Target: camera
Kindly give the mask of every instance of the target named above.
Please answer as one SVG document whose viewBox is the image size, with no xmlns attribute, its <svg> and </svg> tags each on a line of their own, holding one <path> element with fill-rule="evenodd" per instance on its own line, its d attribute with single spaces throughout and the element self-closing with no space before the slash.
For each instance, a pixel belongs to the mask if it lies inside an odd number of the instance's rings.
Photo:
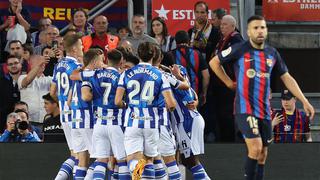
<svg viewBox="0 0 320 180">
<path fill-rule="evenodd" d="M 15 126 L 16 129 L 24 130 L 28 129 L 29 125 L 27 121 L 16 121 Z"/>
</svg>

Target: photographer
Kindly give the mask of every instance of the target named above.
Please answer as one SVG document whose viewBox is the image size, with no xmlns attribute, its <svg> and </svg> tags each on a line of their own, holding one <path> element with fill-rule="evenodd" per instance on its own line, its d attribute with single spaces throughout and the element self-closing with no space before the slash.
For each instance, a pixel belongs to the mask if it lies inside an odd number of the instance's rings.
<svg viewBox="0 0 320 180">
<path fill-rule="evenodd" d="M 27 121 L 21 121 L 20 116 L 16 113 L 10 113 L 7 117 L 7 128 L 4 132 L 0 137 L 0 142 L 39 142 L 40 140 L 35 138 L 29 131 L 28 128 L 29 125 Z"/>
</svg>

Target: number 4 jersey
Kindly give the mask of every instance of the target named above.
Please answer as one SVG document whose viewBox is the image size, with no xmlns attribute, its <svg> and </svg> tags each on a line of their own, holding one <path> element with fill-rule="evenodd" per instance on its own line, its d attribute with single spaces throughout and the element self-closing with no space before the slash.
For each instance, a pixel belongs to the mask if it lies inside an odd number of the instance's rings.
<svg viewBox="0 0 320 180">
<path fill-rule="evenodd" d="M 168 90 L 171 90 L 170 85 L 163 74 L 155 67 L 148 63 L 140 63 L 132 68 L 124 72 L 121 76 L 118 84 L 118 88 L 124 88 L 126 95 L 126 102 L 128 103 L 128 107 L 125 114 L 125 121 L 124 126 L 130 127 L 145 128 L 159 128 L 159 125 L 168 125 L 168 112 L 164 106 L 164 99 L 161 93 Z"/>
<path fill-rule="evenodd" d="M 71 89 L 73 85 L 73 82 L 69 77 L 73 71 L 74 70 L 82 66 L 77 61 L 75 58 L 68 56 L 64 57 L 66 58 L 61 59 L 61 60 L 55 67 L 52 82 L 56 84 L 58 93 L 57 96 L 58 96 L 60 112 L 60 118 L 61 122 L 70 122 L 71 120 L 71 112 L 69 107 L 67 104 L 68 94 Z"/>
</svg>

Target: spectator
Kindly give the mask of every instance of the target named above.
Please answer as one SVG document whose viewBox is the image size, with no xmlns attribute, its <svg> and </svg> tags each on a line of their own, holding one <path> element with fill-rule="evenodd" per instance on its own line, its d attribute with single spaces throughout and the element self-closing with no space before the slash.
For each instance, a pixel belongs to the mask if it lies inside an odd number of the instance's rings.
<svg viewBox="0 0 320 180">
<path fill-rule="evenodd" d="M 30 123 L 29 114 L 28 112 L 21 110 L 17 109 L 19 110 L 13 111 L 16 113 L 20 116 L 20 120 L 23 121 L 27 122 L 28 126 L 29 133 L 30 131 L 34 137 L 40 141 L 40 138 L 41 140 L 43 136 L 42 135 L 41 128 L 40 128 L 36 126 L 34 126 Z"/>
<path fill-rule="evenodd" d="M 25 44 L 23 45 L 23 49 L 24 53 L 23 51 L 22 59 L 26 60 L 28 64 L 29 65 L 30 65 L 29 60 L 30 60 L 30 58 L 33 54 L 33 47 L 29 44 Z M 30 70 L 30 66 L 28 67 L 28 71 Z"/>
<path fill-rule="evenodd" d="M 209 8 L 206 2 L 202 1 L 198 1 L 194 6 L 195 18 L 195 26 L 188 30 L 188 32 L 190 39 L 191 47 L 195 48 L 195 49 L 199 50 L 206 59 L 207 63 L 209 62 L 210 58 L 210 57 L 220 38 L 220 36 L 219 29 L 211 25 L 208 19 Z"/>
<path fill-rule="evenodd" d="M 151 24 L 151 31 L 150 36 L 156 39 L 158 43 L 161 47 L 162 52 L 167 52 L 176 48 L 176 43 L 174 39 L 174 37 L 172 37 L 168 34 L 168 30 L 165 22 L 162 18 L 158 17 L 156 17 L 152 19 Z"/>
<path fill-rule="evenodd" d="M 118 37 L 107 33 L 108 23 L 107 17 L 103 16 L 104 15 L 100 15 L 96 17 L 95 17 L 93 21 L 93 25 L 95 30 L 95 33 L 93 33 L 90 35 L 84 36 L 82 39 L 83 46 L 84 52 L 87 52 L 88 51 L 90 47 L 97 46 L 101 47 L 104 51 L 104 54 L 106 58 L 107 52 L 108 51 L 114 49 L 118 46 L 119 39 Z"/>
<path fill-rule="evenodd" d="M 43 73 L 46 76 L 53 76 L 54 67 L 58 62 L 58 58 L 56 57 L 54 52 L 50 46 L 45 46 L 47 47 L 44 47 L 42 51 L 42 55 L 48 62 L 45 67 L 45 69 Z"/>
<path fill-rule="evenodd" d="M 82 36 L 85 35 L 89 35 L 94 32 L 93 26 L 89 23 L 88 22 L 88 15 L 86 11 L 82 8 L 78 8 L 80 9 L 75 10 L 73 14 L 72 15 L 71 20 L 71 24 L 69 28 L 74 29 L 75 29 L 77 33 Z"/>
<path fill-rule="evenodd" d="M 27 103 L 22 101 L 19 101 L 15 103 L 14 106 L 14 110 L 12 111 L 15 111 L 19 109 L 29 113 L 29 108 Z"/>
<path fill-rule="evenodd" d="M 22 66 L 19 59 L 14 56 L 9 56 L 7 60 L 8 74 L 4 74 L 0 75 L 0 95 L 1 93 L 0 100 L 0 132 L 3 132 L 4 129 L 6 116 L 11 112 L 12 112 L 14 104 L 19 101 L 20 101 L 20 94 L 17 83 L 19 77 L 21 73 L 21 70 Z"/>
<path fill-rule="evenodd" d="M 40 38 L 40 34 L 41 32 L 46 30 L 48 27 L 52 25 L 52 22 L 50 18 L 46 17 L 42 18 L 41 18 L 38 23 L 38 31 L 34 32 L 31 34 L 32 42 L 33 47 L 35 47 L 41 44 Z"/>
<path fill-rule="evenodd" d="M 145 19 L 143 15 L 134 15 L 132 19 L 132 36 L 127 37 L 126 39 L 131 43 L 133 47 L 133 51 L 136 56 L 137 54 L 138 45 L 144 42 L 149 42 L 156 43 L 157 45 L 157 41 L 153 38 L 146 34 L 144 32 L 146 28 L 146 23 Z"/>
<path fill-rule="evenodd" d="M 215 109 L 215 112 L 207 116 L 206 121 L 207 126 L 206 127 L 207 141 L 210 141 L 210 133 L 215 132 L 216 140 L 219 142 L 235 142 L 235 126 L 233 112 L 233 101 L 235 97 L 235 92 L 232 90 L 226 87 L 224 83 L 213 73 L 211 76 L 210 88 L 211 96 L 208 96 L 208 102 L 207 107 Z M 233 45 L 239 43 L 243 41 L 241 34 L 236 31 L 236 21 L 234 17 L 230 15 L 226 15 L 222 17 L 220 29 L 222 36 L 216 48 L 215 54 L 219 53 Z M 226 74 L 235 82 L 235 76 L 233 68 L 233 64 L 223 64 Z"/>
<path fill-rule="evenodd" d="M 217 28 L 220 29 L 220 25 L 221 23 L 222 17 L 226 15 L 226 10 L 222 8 L 218 8 L 218 9 L 213 10 L 211 14 L 211 19 L 212 17 L 211 21 L 212 25 Z"/>
<path fill-rule="evenodd" d="M 12 28 L 12 25 L 19 24 L 23 27 L 26 32 L 30 29 L 31 16 L 29 11 L 22 6 L 22 1 L 14 0 L 9 0 L 9 7 L 4 9 L 0 11 L 0 35 L 1 49 L 0 53 L 2 56 L 0 59 L 7 59 L 8 53 L 7 55 L 5 51 L 4 53 L 4 49 L 7 43 L 7 33 L 10 28 Z M 0 62 L 0 63 L 4 63 L 2 62 Z"/>
<path fill-rule="evenodd" d="M 45 65 L 48 61 L 44 58 L 46 57 L 38 56 L 33 56 L 31 59 L 31 71 L 26 75 L 21 75 L 18 80 L 18 85 L 20 92 L 21 100 L 27 103 L 29 106 L 30 121 L 32 125 L 39 126 L 39 127 L 42 125 L 44 116 L 45 116 L 45 111 L 42 105 L 43 105 L 43 101 L 42 96 L 48 93 L 49 92 L 50 84 L 52 80 L 52 76 L 44 76 L 43 71 L 44 73 Z"/>
<path fill-rule="evenodd" d="M 133 53 L 133 46 L 132 45 L 128 40 L 124 39 L 125 40 L 121 40 L 119 44 L 119 47 L 123 47 L 124 48 L 129 52 Z"/>
<path fill-rule="evenodd" d="M 175 36 L 175 40 L 177 44 L 177 48 L 171 52 L 171 54 L 174 59 L 175 64 L 181 65 L 185 67 L 186 67 L 192 88 L 195 90 L 198 95 L 201 106 L 206 103 L 206 97 L 209 80 L 210 76 L 209 78 L 208 66 L 205 60 L 199 51 L 193 48 L 188 46 L 190 40 L 187 32 L 183 31 L 178 31 Z"/>
<path fill-rule="evenodd" d="M 26 74 L 30 69 L 29 70 L 29 65 L 28 60 L 23 58 L 24 56 L 24 49 L 22 43 L 18 40 L 14 40 L 9 43 L 9 45 L 10 55 L 14 56 L 18 58 L 22 64 L 21 74 Z M 3 66 L 4 73 L 8 73 L 8 68 L 5 63 Z"/>
<path fill-rule="evenodd" d="M 43 127 L 44 138 L 44 142 L 66 142 L 63 130 L 61 126 L 60 119 L 60 114 L 58 102 L 53 99 L 50 95 L 49 93 L 41 97 L 44 99 L 44 107 L 47 114 L 46 115 L 44 118 Z"/>
<path fill-rule="evenodd" d="M 0 137 L 0 142 L 39 142 L 40 140 L 34 137 L 32 133 L 28 131 L 28 123 L 25 122 L 27 121 L 21 121 L 20 116 L 16 113 L 12 112 L 14 113 L 10 113 L 7 117 L 7 128 L 4 132 Z"/>
<path fill-rule="evenodd" d="M 118 34 L 118 38 L 119 36 L 120 40 L 122 40 L 126 38 L 130 35 L 132 35 L 132 33 L 129 27 L 125 26 L 121 26 L 123 27 L 118 28 L 117 32 Z"/>
<path fill-rule="evenodd" d="M 39 55 L 41 55 L 42 49 L 46 46 L 52 46 L 54 40 L 55 41 L 59 35 L 59 29 L 56 27 L 52 25 L 48 27 L 45 31 L 45 41 L 44 43 L 39 45 L 34 48 L 34 54 Z"/>
<path fill-rule="evenodd" d="M 284 90 L 282 93 L 281 97 L 282 109 L 274 111 L 274 117 L 272 121 L 273 132 L 274 136 L 274 143 L 289 143 L 308 142 L 312 142 L 312 139 L 310 129 L 310 121 L 308 117 L 305 113 L 296 108 L 296 99 L 290 91 Z"/>
</svg>

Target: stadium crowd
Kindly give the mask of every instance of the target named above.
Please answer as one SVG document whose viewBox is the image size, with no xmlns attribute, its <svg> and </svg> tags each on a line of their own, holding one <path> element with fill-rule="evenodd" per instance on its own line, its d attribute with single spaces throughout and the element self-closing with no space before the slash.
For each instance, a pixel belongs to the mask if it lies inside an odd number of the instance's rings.
<svg viewBox="0 0 320 180">
<path fill-rule="evenodd" d="M 147 79 L 142 91 L 142 100 L 152 103 L 156 101 L 149 96 L 156 90 L 163 95 L 166 105 L 157 105 L 157 113 L 171 111 L 179 117 L 191 112 L 190 118 L 200 123 L 191 125 L 176 119 L 176 129 L 167 130 L 165 121 L 159 128 L 170 139 L 170 133 L 176 134 L 182 127 L 184 131 L 177 143 L 187 167 L 193 174 L 194 179 L 209 179 L 197 156 L 204 153 L 203 142 L 244 142 L 244 137 L 235 120 L 234 100 L 237 95 L 237 90 L 229 88 L 237 85 L 235 62 L 221 65 L 234 84 L 229 86 L 215 73 L 213 66 L 209 63 L 216 55 L 220 61 L 231 53 L 230 47 L 245 42 L 238 29 L 236 19 L 222 8 L 213 10 L 208 19 L 209 6 L 203 1 L 197 2 L 194 7 L 195 19 L 194 27 L 179 31 L 173 36 L 169 35 L 165 20 L 157 16 L 150 22 L 150 32 L 146 34 L 146 21 L 143 15 L 134 15 L 132 19 L 132 27 L 119 27 L 117 34 L 108 32 L 108 17 L 101 15 L 96 16 L 92 22 L 88 22 L 88 15 L 84 9 L 78 9 L 73 12 L 68 30 L 63 35 L 50 19 L 45 17 L 40 19 L 37 30 L 30 32 L 30 13 L 19 0 L 9 0 L 10 5 L 6 11 L 0 11 L 1 56 L 0 61 L 0 122 L 1 142 L 67 142 L 70 148 L 70 157 L 61 167 L 56 179 L 65 179 L 72 175 L 72 167 L 78 167 L 75 171 L 75 177 L 84 178 L 91 168 L 93 178 L 106 176 L 95 172 L 106 170 L 109 156 L 114 156 L 117 168 L 113 175 L 121 179 L 131 178 L 129 172 L 139 171 L 139 168 L 130 168 L 140 165 L 141 156 L 139 147 L 127 147 L 127 144 L 112 147 L 113 153 L 95 153 L 96 163 L 89 167 L 88 154 L 97 149 L 104 150 L 109 147 L 93 145 L 107 143 L 98 138 L 104 136 L 103 131 L 109 135 L 111 146 L 121 138 L 127 142 L 136 143 L 134 138 L 127 141 L 127 133 L 134 137 L 138 131 L 134 129 L 135 118 L 140 118 L 145 112 L 138 114 L 131 113 L 132 124 L 127 126 L 125 135 L 110 132 L 99 125 L 96 133 L 94 121 L 86 123 L 78 121 L 83 118 L 78 109 L 86 109 L 92 98 L 94 105 L 97 94 L 104 97 L 104 93 L 113 93 L 115 102 L 110 102 L 88 114 L 94 114 L 96 123 L 108 125 L 109 121 L 105 108 L 116 107 L 131 108 L 130 103 L 144 104 L 132 98 L 130 89 L 138 87 L 137 81 L 129 80 L 136 72 L 134 68 L 147 66 L 149 62 L 157 68 L 150 68 L 144 72 L 152 77 L 163 77 L 156 80 Z M 289 142 L 291 143 L 311 141 L 309 116 L 295 107 L 296 98 L 293 91 L 283 90 L 281 98 L 283 108 L 279 110 L 267 109 L 271 114 L 274 142 L 279 143 Z M 175 149 L 170 150 L 170 144 L 163 143 L 165 147 L 157 149 L 153 144 L 146 146 L 146 160 L 143 172 L 136 172 L 132 174 L 144 177 L 154 176 L 162 178 L 166 176 L 162 162 L 167 166 L 169 179 L 181 179 L 175 158 Z M 103 76 L 99 69 L 116 69 L 118 81 L 105 84 L 105 92 L 99 91 L 94 82 L 99 81 L 88 78 Z M 150 131 L 141 131 L 147 140 L 158 135 Z M 73 71 L 68 72 L 68 78 L 58 68 L 70 66 Z M 176 104 L 187 107 L 180 114 L 173 110 Z M 72 114 L 72 125 L 65 127 L 65 118 Z M 65 135 L 67 129 L 91 129 L 91 131 L 75 131 Z M 69 135 L 74 139 L 83 139 L 76 142 L 69 142 Z M 264 177 L 258 166 L 257 177 Z M 130 101 L 122 101 L 128 92 Z M 166 90 L 171 86 L 173 94 L 168 94 Z M 75 81 L 69 89 L 67 81 Z M 192 134 L 190 142 L 184 140 Z M 64 89 L 64 96 L 61 95 L 60 88 Z M 184 151 L 191 146 L 192 152 Z M 63 62 L 75 60 L 73 64 Z M 173 99 L 183 99 L 178 103 Z M 153 124 L 144 124 L 144 128 Z M 85 146 L 89 142 L 93 147 Z M 156 169 L 155 176 L 151 169 Z M 158 115 L 160 119 L 166 115 Z M 114 113 L 125 114 L 119 111 Z M 162 156 L 157 155 L 158 150 Z M 70 109 L 64 107 L 70 105 Z"/>
</svg>

